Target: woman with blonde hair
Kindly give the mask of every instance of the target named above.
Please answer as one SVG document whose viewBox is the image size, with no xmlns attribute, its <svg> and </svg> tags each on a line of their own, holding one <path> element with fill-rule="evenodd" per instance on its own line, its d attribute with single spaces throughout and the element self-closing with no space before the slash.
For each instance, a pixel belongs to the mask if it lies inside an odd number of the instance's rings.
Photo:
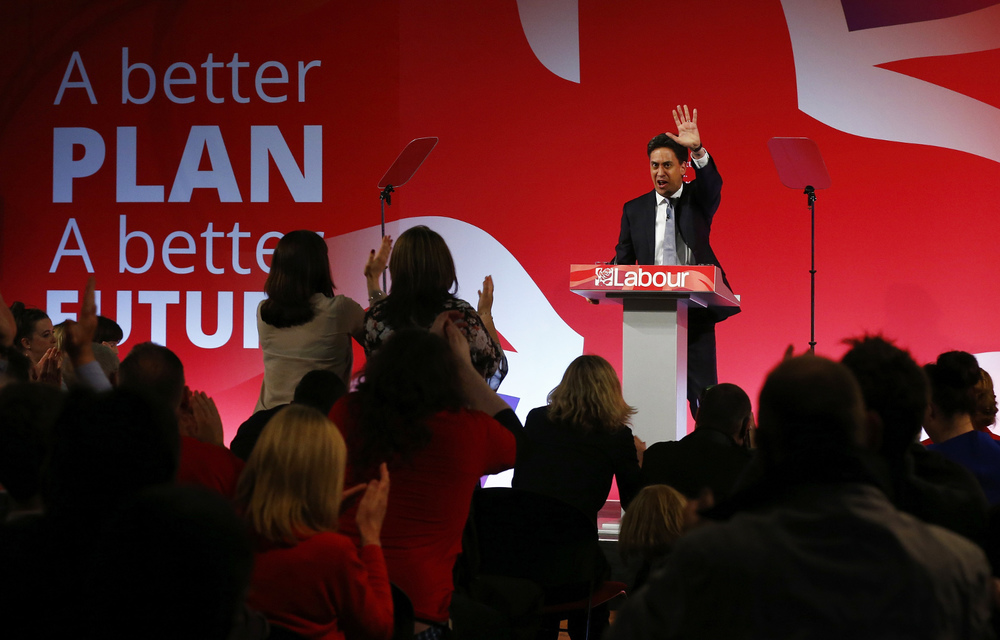
<svg viewBox="0 0 1000 640">
<path fill-rule="evenodd" d="M 645 487 L 634 498 L 629 509 L 622 518 L 618 541 L 620 554 L 626 562 L 638 558 L 641 563 L 632 585 L 633 591 L 644 584 L 649 574 L 652 563 L 667 555 L 684 530 L 687 499 L 678 491 L 667 485 L 658 484 Z"/>
<path fill-rule="evenodd" d="M 519 448 L 512 486 L 546 494 L 578 507 L 596 521 L 598 511 L 604 504 L 610 491 L 612 478 L 616 479 L 622 506 L 626 509 L 641 485 L 639 456 L 644 447 L 638 449 L 628 422 L 635 410 L 624 401 L 617 373 L 604 358 L 593 354 L 577 357 L 568 367 L 559 385 L 550 393 L 548 405 L 530 411 L 525 423 L 524 446 Z"/>
<path fill-rule="evenodd" d="M 261 613 L 271 622 L 307 638 L 389 638 L 393 630 L 392 598 L 380 538 L 389 492 L 389 476 L 384 464 L 380 466 L 380 478 L 347 490 L 346 495 L 364 492 L 357 509 L 356 521 L 361 543 L 360 551 L 348 537 L 337 532 L 347 455 L 343 437 L 333 423 L 314 408 L 293 404 L 276 414 L 268 424 L 250 456 L 239 482 L 238 502 L 255 536 L 255 565 L 247 604 Z"/>
</svg>

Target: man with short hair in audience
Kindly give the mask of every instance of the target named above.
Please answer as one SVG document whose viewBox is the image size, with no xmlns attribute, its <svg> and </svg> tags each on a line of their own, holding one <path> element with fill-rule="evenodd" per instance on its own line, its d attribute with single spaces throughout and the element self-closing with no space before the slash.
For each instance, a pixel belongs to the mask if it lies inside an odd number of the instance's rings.
<svg viewBox="0 0 1000 640">
<path fill-rule="evenodd" d="M 877 485 L 863 457 L 864 407 L 859 386 L 846 366 L 808 354 L 783 361 L 767 377 L 759 399 L 759 459 L 762 473 L 754 484 L 742 487 L 727 504 L 730 516 L 727 522 L 706 524 L 684 535 L 644 588 L 628 600 L 611 629 L 610 638 L 928 638 L 993 638 L 990 622 L 992 589 L 989 567 L 983 552 L 967 539 L 896 510 Z"/>
<path fill-rule="evenodd" d="M 183 484 L 197 484 L 214 490 L 229 498 L 234 498 L 237 481 L 245 463 L 224 447 L 221 419 L 213 400 L 203 392 L 192 391 L 186 386 L 183 365 L 178 357 L 166 347 L 149 342 L 134 346 L 121 364 L 119 371 L 119 384 L 121 388 L 139 391 L 173 411 L 177 417 L 181 438 L 180 465 L 177 474 L 177 482 Z"/>
<path fill-rule="evenodd" d="M 866 407 L 867 446 L 885 461 L 888 474 L 887 488 L 896 507 L 925 521 L 945 527 L 980 544 L 984 542 L 988 503 L 978 481 L 965 467 L 927 449 L 917 442 L 928 404 L 929 390 L 924 371 L 909 354 L 881 336 L 865 336 L 844 341 L 852 347 L 842 358 L 842 363 L 849 368 L 860 384 Z"/>
<path fill-rule="evenodd" d="M 295 388 L 292 403 L 308 406 L 316 409 L 325 415 L 329 414 L 330 410 L 339 398 L 347 393 L 347 387 L 338 374 L 324 369 L 315 369 L 305 374 Z M 272 417 L 289 405 L 282 404 L 271 408 L 258 411 L 240 425 L 236 435 L 230 443 L 230 450 L 243 461 L 247 461 L 263 430 Z"/>
<path fill-rule="evenodd" d="M 122 340 L 124 336 L 123 330 L 115 320 L 104 316 L 97 316 L 97 326 L 94 341 L 107 347 L 117 356 L 119 351 L 119 344 Z"/>
<path fill-rule="evenodd" d="M 723 383 L 708 388 L 701 399 L 694 431 L 679 441 L 661 442 L 652 445 L 645 451 L 641 473 L 643 485 L 666 484 L 678 490 L 690 499 L 697 499 L 706 488 L 711 490 L 715 501 L 721 501 L 731 493 L 737 479 L 753 456 L 747 447 L 750 431 L 754 426 L 750 399 L 738 385 Z"/>
</svg>

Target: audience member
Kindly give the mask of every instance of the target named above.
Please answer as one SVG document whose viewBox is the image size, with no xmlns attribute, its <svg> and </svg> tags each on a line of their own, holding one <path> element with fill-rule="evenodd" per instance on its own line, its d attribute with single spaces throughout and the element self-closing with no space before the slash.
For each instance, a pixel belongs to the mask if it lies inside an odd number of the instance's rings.
<svg viewBox="0 0 1000 640">
<path fill-rule="evenodd" d="M 257 323 L 264 363 L 264 376 L 255 412 L 286 404 L 291 401 L 295 384 L 309 371 L 320 368 L 332 371 L 348 384 L 353 364 L 352 337 L 361 343 L 364 312 L 358 303 L 343 295 L 335 295 L 326 242 L 316 233 L 308 230 L 297 230 L 284 235 L 276 246 L 264 290 L 268 297 L 258 305 Z"/>
<path fill-rule="evenodd" d="M 85 389 L 71 390 L 53 427 L 42 491 L 45 512 L 43 517 L 11 521 L 0 530 L 0 615 L 4 623 L 4 637 L 76 637 L 92 633 L 87 623 L 88 609 L 80 590 L 92 570 L 91 555 L 102 535 L 104 525 L 120 506 L 143 488 L 172 482 L 177 469 L 178 437 L 176 423 L 172 415 L 132 391 L 120 390 L 97 394 Z"/>
<path fill-rule="evenodd" d="M 267 626 L 262 617 L 249 616 L 244 604 L 254 560 L 246 530 L 230 504 L 219 496 L 202 488 L 161 485 L 141 490 L 123 504 L 109 520 L 97 538 L 88 580 L 81 587 L 79 598 L 86 603 L 86 614 L 74 636 L 98 639 L 189 640 L 246 640 L 266 637 Z"/>
<path fill-rule="evenodd" d="M 364 317 L 364 345 L 366 356 L 371 356 L 394 331 L 404 328 L 429 328 L 440 313 L 447 311 L 460 311 L 462 318 L 461 328 L 469 342 L 474 367 L 497 389 L 507 370 L 506 360 L 492 317 L 493 289 L 492 276 L 487 276 L 480 291 L 478 309 L 455 297 L 458 285 L 454 262 L 450 251 L 442 236 L 423 225 L 410 228 L 401 234 L 394 248 L 388 265 L 391 281 L 390 294 L 382 300 L 379 291 L 371 298 L 373 304 Z M 366 274 L 371 278 L 372 269 L 366 268 Z"/>
<path fill-rule="evenodd" d="M 736 482 L 753 457 L 749 448 L 749 433 L 754 427 L 750 399 L 739 386 L 728 383 L 723 383 L 708 388 L 702 396 L 693 431 L 679 441 L 658 442 L 650 446 L 644 455 L 642 474 L 643 485 L 665 484 L 675 488 L 690 499 L 698 498 L 706 488 L 711 491 L 714 501 L 720 502 L 727 498 L 736 486 Z"/>
<path fill-rule="evenodd" d="M 986 524 L 987 500 L 974 476 L 961 465 L 927 449 L 916 442 L 927 409 L 929 389 L 924 372 L 907 351 L 900 349 L 881 336 L 867 336 L 846 341 L 851 347 L 841 361 L 853 373 L 861 388 L 866 408 L 866 446 L 884 461 L 887 476 L 884 486 L 895 507 L 927 522 L 945 527 L 977 542 L 982 542 Z"/>
<path fill-rule="evenodd" d="M 15 345 L 37 365 L 42 358 L 49 350 L 56 347 L 56 337 L 53 324 L 46 313 L 40 309 L 26 306 L 21 302 L 16 302 L 9 308 L 16 321 L 17 330 L 14 341 Z"/>
<path fill-rule="evenodd" d="M 94 341 L 92 347 L 94 357 L 106 377 L 112 386 L 117 386 L 118 372 L 120 365 L 120 361 L 117 354 L 117 348 L 113 349 L 103 342 Z"/>
<path fill-rule="evenodd" d="M 350 484 L 369 481 L 377 476 L 379 463 L 387 462 L 394 479 L 382 540 L 390 577 L 412 600 L 418 632 L 434 638 L 446 628 L 453 585 L 452 568 L 460 551 L 462 534 L 469 510 L 472 492 L 479 484 L 480 476 L 512 468 L 516 454 L 516 435 L 522 428 L 514 412 L 492 391 L 471 361 L 468 342 L 448 314 L 442 314 L 429 331 L 417 329 L 397 331 L 368 361 L 358 390 L 339 399 L 329 415 L 345 436 L 349 453 L 347 478 Z M 356 540 L 360 538 L 352 506 L 341 519 L 341 530 Z"/>
<path fill-rule="evenodd" d="M 32 380 L 36 380 L 57 386 L 61 386 L 61 356 L 56 345 L 56 337 L 53 325 L 47 314 L 39 309 L 26 307 L 23 302 L 15 301 L 9 309 L 16 322 L 16 333 L 12 345 L 31 360 L 32 365 L 31 374 Z"/>
<path fill-rule="evenodd" d="M 2 292 L 0 292 L 0 347 L 9 347 L 15 344 L 15 339 L 17 332 L 17 322 L 10 307 L 8 307 L 3 297 Z"/>
<path fill-rule="evenodd" d="M 0 347 L 0 387 L 12 382 L 27 382 L 31 379 L 31 375 L 33 367 L 30 359 L 19 350 L 12 346 Z"/>
<path fill-rule="evenodd" d="M 117 356 L 119 352 L 119 343 L 124 339 L 124 333 L 121 327 L 116 321 L 104 316 L 97 316 L 97 327 L 94 341 L 107 347 Z"/>
<path fill-rule="evenodd" d="M 63 394 L 58 390 L 47 385 L 22 383 L 8 385 L 0 390 L 0 483 L 7 492 L 11 502 L 10 509 L 4 516 L 8 520 L 42 513 L 41 485 L 43 464 L 47 456 L 52 426 L 60 411 L 63 401 Z"/>
<path fill-rule="evenodd" d="M 236 484 L 245 463 L 223 446 L 223 427 L 214 401 L 202 392 L 193 392 L 186 387 L 183 364 L 171 350 L 163 346 L 148 342 L 134 346 L 119 368 L 120 387 L 137 391 L 146 395 L 172 412 L 176 417 L 181 437 L 180 467 L 177 474 L 177 482 L 184 484 L 197 484 L 216 491 L 231 499 L 235 494 Z"/>
<path fill-rule="evenodd" d="M 341 378 L 333 372 L 321 369 L 317 369 L 306 373 L 296 386 L 291 404 L 298 404 L 315 408 L 326 416 L 335 402 L 347 392 L 347 387 Z M 230 449 L 236 456 L 245 461 L 248 459 L 262 431 L 273 416 L 289 405 L 285 404 L 269 409 L 258 411 L 242 423 L 230 444 Z"/>
<path fill-rule="evenodd" d="M 614 479 L 617 483 L 621 507 L 627 509 L 640 487 L 640 462 L 644 446 L 633 434 L 627 423 L 636 410 L 625 402 L 617 374 L 609 362 L 597 355 L 585 355 L 577 358 L 568 366 L 559 385 L 549 395 L 547 406 L 534 409 L 527 416 L 523 437 L 519 443 L 512 487 L 549 495 L 573 506 L 591 518 L 596 528 L 598 513 L 607 500 Z M 598 633 L 608 626 L 609 612 L 606 604 L 591 609 L 590 629 Z M 568 621 L 569 636 L 574 639 L 584 636 L 587 628 L 587 615 L 573 614 Z M 542 622 L 555 639 L 560 620 L 553 617 Z M 597 566 L 610 574 L 606 558 L 597 550 Z"/>
<path fill-rule="evenodd" d="M 666 556 L 685 529 L 685 511 L 689 501 L 674 488 L 661 484 L 645 486 L 636 496 L 630 507 L 622 517 L 618 543 L 620 555 L 627 562 L 638 558 L 641 563 L 631 586 L 633 593 L 647 582 L 652 564 Z"/>
<path fill-rule="evenodd" d="M 256 562 L 247 603 L 265 615 L 269 621 L 307 638 L 388 638 L 394 629 L 392 597 L 381 547 L 380 534 L 389 496 L 389 475 L 384 463 L 378 477 L 350 492 L 365 491 L 353 515 L 360 540 L 360 552 L 350 538 L 337 532 L 347 453 L 343 438 L 331 422 L 314 408 L 290 405 L 271 420 L 250 457 L 240 483 L 238 500 L 257 539 Z"/>
<path fill-rule="evenodd" d="M 965 538 L 897 511 L 873 482 L 859 452 L 864 441 L 863 404 L 859 386 L 845 366 L 809 354 L 783 361 L 768 375 L 759 398 L 759 455 L 763 473 L 757 484 L 734 494 L 728 505 L 732 516 L 727 522 L 707 524 L 685 534 L 643 590 L 631 597 L 613 624 L 609 638 L 759 638 L 763 637 L 992 638 L 990 623 L 992 582 L 983 552 Z"/>
<path fill-rule="evenodd" d="M 996 424 L 996 418 L 998 411 L 998 406 L 992 377 L 986 370 L 980 368 L 980 379 L 976 386 L 976 408 L 972 415 L 972 420 L 974 428 L 990 435 L 997 441 L 1000 437 L 989 429 Z"/>
<path fill-rule="evenodd" d="M 596 526 L 598 512 L 607 500 L 613 479 L 616 480 L 622 507 L 627 509 L 633 497 L 641 487 L 639 459 L 644 447 L 638 447 L 628 423 L 635 410 L 624 401 L 617 373 L 605 359 L 595 355 L 584 355 L 575 359 L 567 368 L 559 385 L 549 394 L 547 406 L 534 409 L 527 416 L 512 483 L 513 487 L 545 494 L 573 505 L 592 518 Z"/>
<path fill-rule="evenodd" d="M 975 429 L 972 422 L 972 415 L 977 409 L 977 386 L 980 381 L 980 369 L 974 355 L 960 351 L 952 351 L 941 354 L 935 363 L 924 366 L 931 388 L 931 400 L 924 426 L 933 443 L 927 447 L 968 468 L 979 482 L 991 506 L 1000 504 L 1000 444 L 987 434 Z"/>
</svg>

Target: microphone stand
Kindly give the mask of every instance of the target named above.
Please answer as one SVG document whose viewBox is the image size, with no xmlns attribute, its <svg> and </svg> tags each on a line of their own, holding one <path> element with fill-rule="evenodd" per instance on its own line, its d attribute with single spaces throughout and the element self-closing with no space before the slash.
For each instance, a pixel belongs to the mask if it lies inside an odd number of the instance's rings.
<svg viewBox="0 0 1000 640">
<path fill-rule="evenodd" d="M 807 205 L 810 211 L 811 223 L 810 306 L 810 335 L 809 348 L 811 353 L 815 353 L 816 291 L 815 280 L 816 270 L 815 257 L 816 229 L 815 212 L 816 190 L 829 188 L 832 182 L 818 147 L 815 142 L 807 138 L 795 137 L 774 137 L 769 140 L 767 144 L 782 184 L 787 187 L 798 190 L 804 188 L 803 194 L 807 196 Z"/>
<path fill-rule="evenodd" d="M 393 186 L 390 184 L 380 191 L 381 211 L 381 237 L 385 238 L 385 206 L 391 206 L 391 195 L 394 191 Z M 384 292 L 387 287 L 386 273 L 383 270 L 382 277 L 382 288 Z"/>
<path fill-rule="evenodd" d="M 809 272 L 811 277 L 810 308 L 810 352 L 814 354 L 816 342 L 815 337 L 815 277 L 816 273 L 815 262 L 815 202 L 817 198 L 815 193 L 815 189 L 812 185 L 807 185 L 803 193 L 807 196 L 807 205 L 810 209 L 811 221 L 811 267 Z"/>
</svg>

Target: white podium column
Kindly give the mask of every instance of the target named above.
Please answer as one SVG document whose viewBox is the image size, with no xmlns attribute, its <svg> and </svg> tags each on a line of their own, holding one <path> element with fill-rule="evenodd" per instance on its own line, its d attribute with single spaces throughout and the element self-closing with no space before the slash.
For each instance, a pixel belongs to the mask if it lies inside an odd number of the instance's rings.
<svg viewBox="0 0 1000 640">
<path fill-rule="evenodd" d="M 678 440 L 686 435 L 687 425 L 687 300 L 662 296 L 652 297 L 623 297 L 623 391 L 625 400 L 638 410 L 632 421 L 633 432 L 648 444 L 666 440 Z"/>
</svg>

